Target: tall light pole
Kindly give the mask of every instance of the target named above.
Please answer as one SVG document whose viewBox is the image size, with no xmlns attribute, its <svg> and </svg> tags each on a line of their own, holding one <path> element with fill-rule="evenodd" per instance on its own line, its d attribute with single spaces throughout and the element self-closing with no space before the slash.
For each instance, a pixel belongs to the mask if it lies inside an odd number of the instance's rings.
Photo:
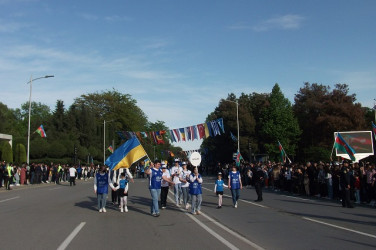
<svg viewBox="0 0 376 250">
<path fill-rule="evenodd" d="M 222 99 L 222 101 L 226 101 L 231 102 L 236 104 L 237 120 L 237 149 L 239 154 L 240 152 L 240 143 L 239 128 L 239 108 L 238 110 L 239 105 L 238 100 L 234 101 L 229 100 L 225 99 Z"/>
<path fill-rule="evenodd" d="M 32 82 L 40 79 L 54 77 L 54 75 L 48 75 L 41 77 L 40 77 L 33 79 L 31 74 L 30 81 L 26 83 L 29 84 L 30 84 L 30 88 L 29 103 L 28 123 L 28 135 L 27 152 L 27 163 L 29 166 L 29 162 L 30 146 L 30 129 L 31 111 L 31 106 L 32 88 Z"/>
<path fill-rule="evenodd" d="M 106 120 L 104 120 L 104 130 L 103 137 L 104 135 L 103 140 L 103 154 L 104 158 L 103 161 L 103 165 L 105 165 L 105 162 L 106 158 L 105 160 L 106 145 Z M 107 121 L 107 123 L 114 121 L 114 118 L 113 120 Z M 113 145 L 112 145 L 113 147 L 115 146 Z"/>
<path fill-rule="evenodd" d="M 376 99 L 374 99 L 374 107 L 373 107 L 375 115 L 375 123 L 376 121 Z"/>
</svg>

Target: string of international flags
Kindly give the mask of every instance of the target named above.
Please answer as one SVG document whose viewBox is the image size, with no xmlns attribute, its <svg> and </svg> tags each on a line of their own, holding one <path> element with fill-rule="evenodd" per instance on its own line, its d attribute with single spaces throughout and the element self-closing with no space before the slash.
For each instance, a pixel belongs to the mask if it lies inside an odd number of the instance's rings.
<svg viewBox="0 0 376 250">
<path fill-rule="evenodd" d="M 123 140 L 127 140 L 133 137 L 137 137 L 141 141 L 149 138 L 152 143 L 159 144 L 164 144 L 165 135 L 172 142 L 180 142 L 197 140 L 206 138 L 210 137 L 214 137 L 222 134 L 220 132 L 225 133 L 223 118 L 219 118 L 208 122 L 176 129 L 165 130 L 146 132 L 121 131 L 117 131 L 117 133 Z"/>
</svg>

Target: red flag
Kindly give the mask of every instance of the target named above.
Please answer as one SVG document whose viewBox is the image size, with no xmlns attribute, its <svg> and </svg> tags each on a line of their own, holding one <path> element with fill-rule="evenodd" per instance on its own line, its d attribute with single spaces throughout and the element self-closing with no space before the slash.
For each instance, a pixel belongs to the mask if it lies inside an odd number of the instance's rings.
<svg viewBox="0 0 376 250">
<path fill-rule="evenodd" d="M 200 140 L 201 139 L 205 137 L 205 128 L 203 124 L 198 124 L 197 127 L 199 135 Z"/>
<path fill-rule="evenodd" d="M 165 133 L 164 129 L 163 131 L 156 131 L 155 133 L 156 143 L 159 144 L 163 144 L 165 143 L 163 139 L 163 134 L 165 134 Z"/>
</svg>

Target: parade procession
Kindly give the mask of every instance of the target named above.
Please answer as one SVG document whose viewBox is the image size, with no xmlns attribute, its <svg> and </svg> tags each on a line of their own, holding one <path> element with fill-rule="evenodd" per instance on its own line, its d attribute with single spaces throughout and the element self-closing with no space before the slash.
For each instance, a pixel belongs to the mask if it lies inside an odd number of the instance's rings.
<svg viewBox="0 0 376 250">
<path fill-rule="evenodd" d="M 91 249 L 184 249 L 287 249 L 376 249 L 376 75 L 375 44 L 376 36 L 375 1 L 297 1 L 213 1 L 133 0 L 86 1 L 0 0 L 0 249 Z"/>
</svg>

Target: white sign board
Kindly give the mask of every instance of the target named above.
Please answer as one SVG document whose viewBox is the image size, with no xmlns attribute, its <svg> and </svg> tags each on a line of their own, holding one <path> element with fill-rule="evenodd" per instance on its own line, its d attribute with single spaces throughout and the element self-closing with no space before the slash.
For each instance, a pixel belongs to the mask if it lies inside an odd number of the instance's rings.
<svg viewBox="0 0 376 250">
<path fill-rule="evenodd" d="M 194 152 L 190 155 L 189 159 L 190 163 L 194 166 L 196 167 L 200 165 L 201 161 L 201 156 L 198 152 Z"/>
</svg>

